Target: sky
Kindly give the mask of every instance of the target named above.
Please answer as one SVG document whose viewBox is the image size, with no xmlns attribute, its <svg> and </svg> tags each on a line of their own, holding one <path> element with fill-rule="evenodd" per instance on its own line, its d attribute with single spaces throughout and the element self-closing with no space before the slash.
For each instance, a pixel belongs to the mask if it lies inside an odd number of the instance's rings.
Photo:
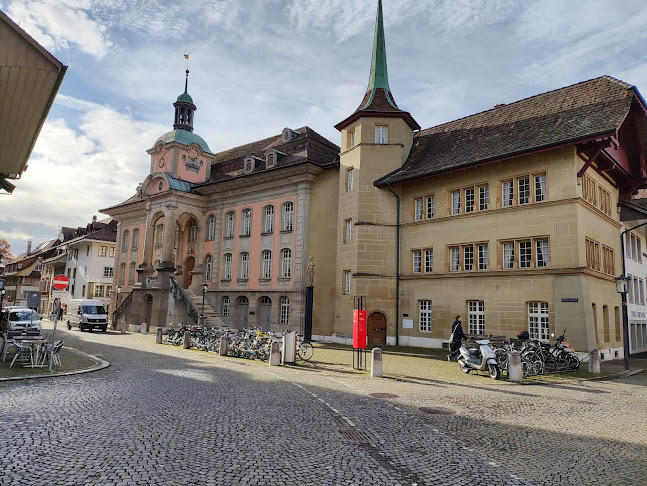
<svg viewBox="0 0 647 486">
<path fill-rule="evenodd" d="M 134 194 L 137 186 L 148 175 L 150 158 L 147 153 L 159 136 L 173 129 L 174 102 L 184 89 L 186 62 L 184 54 L 189 53 L 189 92 L 197 107 L 193 127 L 214 153 L 278 134 L 286 127 L 296 129 L 306 125 L 340 146 L 340 136 L 333 126 L 354 112 L 365 93 L 369 74 L 377 0 L 0 0 L 0 8 L 69 69 L 32 153 L 28 168 L 11 196 L 0 195 L 0 237 L 8 239 L 15 256 L 25 251 L 29 239 L 34 246 L 57 237 L 60 226 L 85 226 L 95 214 L 99 220 L 105 217 L 99 210 L 120 203 Z M 524 98 L 607 74 L 636 86 L 647 97 L 647 2 L 642 0 L 382 0 L 390 87 L 400 108 L 410 112 L 423 129 Z"/>
</svg>

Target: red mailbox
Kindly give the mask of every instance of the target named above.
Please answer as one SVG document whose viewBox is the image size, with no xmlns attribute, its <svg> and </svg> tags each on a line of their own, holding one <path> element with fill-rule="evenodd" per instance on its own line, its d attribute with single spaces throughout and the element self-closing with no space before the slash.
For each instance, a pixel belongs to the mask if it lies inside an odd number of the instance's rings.
<svg viewBox="0 0 647 486">
<path fill-rule="evenodd" d="M 367 310 L 357 310 L 357 309 L 353 311 L 353 349 L 366 349 L 367 345 Z"/>
</svg>

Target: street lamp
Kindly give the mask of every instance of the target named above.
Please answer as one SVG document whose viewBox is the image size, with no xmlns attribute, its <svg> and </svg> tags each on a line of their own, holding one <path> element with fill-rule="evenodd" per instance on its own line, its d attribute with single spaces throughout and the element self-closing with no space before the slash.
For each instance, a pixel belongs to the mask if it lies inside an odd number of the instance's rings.
<svg viewBox="0 0 647 486">
<path fill-rule="evenodd" d="M 629 370 L 629 344 L 628 321 L 627 302 L 628 280 L 625 274 L 623 274 L 615 278 L 616 288 L 617 292 L 621 294 L 622 304 L 623 333 L 624 363 L 625 370 Z M 624 250 L 623 252 L 623 268 L 624 266 Z"/>
<path fill-rule="evenodd" d="M 121 286 L 117 285 L 115 288 L 116 295 L 116 299 L 115 310 L 113 313 L 113 321 L 115 321 L 115 318 L 117 311 L 119 307 L 119 296 L 122 290 Z M 115 331 L 117 323 L 115 322 L 113 324 Z M 122 333 L 124 333 L 123 327 L 122 329 Z"/>
<path fill-rule="evenodd" d="M 204 316 L 205 300 L 206 294 L 208 290 L 208 285 L 207 283 L 203 283 L 201 286 L 201 288 L 203 296 L 202 309 L 202 314 L 200 315 Z"/>
</svg>

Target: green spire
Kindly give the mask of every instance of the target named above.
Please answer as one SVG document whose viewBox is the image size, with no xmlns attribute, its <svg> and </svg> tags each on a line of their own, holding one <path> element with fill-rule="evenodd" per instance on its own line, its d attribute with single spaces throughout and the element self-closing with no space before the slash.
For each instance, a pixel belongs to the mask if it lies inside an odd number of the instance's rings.
<svg viewBox="0 0 647 486">
<path fill-rule="evenodd" d="M 367 91 L 382 88 L 389 91 L 387 66 L 384 31 L 383 26 L 382 5 L 382 1 L 378 0 L 378 5 L 373 47 L 371 69 Z"/>
</svg>

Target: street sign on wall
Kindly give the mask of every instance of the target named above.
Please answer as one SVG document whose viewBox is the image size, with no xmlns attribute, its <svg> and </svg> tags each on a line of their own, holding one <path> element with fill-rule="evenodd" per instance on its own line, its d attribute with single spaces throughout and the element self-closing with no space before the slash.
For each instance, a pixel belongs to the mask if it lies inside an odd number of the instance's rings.
<svg viewBox="0 0 647 486">
<path fill-rule="evenodd" d="M 64 275 L 61 274 L 54 277 L 53 283 L 53 287 L 58 290 L 63 290 L 67 288 L 69 283 L 69 279 Z"/>
</svg>

